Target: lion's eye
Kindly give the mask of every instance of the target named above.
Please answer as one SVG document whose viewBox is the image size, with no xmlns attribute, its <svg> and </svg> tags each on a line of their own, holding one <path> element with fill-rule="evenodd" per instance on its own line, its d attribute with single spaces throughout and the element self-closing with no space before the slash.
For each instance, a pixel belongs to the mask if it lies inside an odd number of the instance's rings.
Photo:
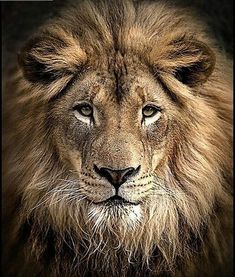
<svg viewBox="0 0 235 277">
<path fill-rule="evenodd" d="M 93 108 L 88 104 L 79 104 L 77 105 L 73 108 L 73 109 L 83 116 L 86 117 L 91 117 L 93 114 Z"/>
<path fill-rule="evenodd" d="M 162 109 L 159 107 L 151 104 L 147 104 L 149 105 L 144 106 L 142 110 L 142 121 L 144 124 L 145 125 L 149 125 L 155 122 L 161 117 L 162 113 Z"/>
<path fill-rule="evenodd" d="M 142 111 L 143 117 L 147 118 L 149 117 L 153 117 L 155 115 L 159 112 L 160 112 L 160 108 L 155 107 L 151 105 L 146 105 L 143 109 Z"/>
</svg>

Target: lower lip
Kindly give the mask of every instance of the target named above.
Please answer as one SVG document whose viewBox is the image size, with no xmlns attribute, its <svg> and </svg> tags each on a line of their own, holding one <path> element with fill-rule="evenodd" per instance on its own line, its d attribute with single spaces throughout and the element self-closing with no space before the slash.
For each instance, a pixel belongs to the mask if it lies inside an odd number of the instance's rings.
<svg viewBox="0 0 235 277">
<path fill-rule="evenodd" d="M 107 200 L 109 201 L 104 201 L 103 204 L 107 206 L 113 206 L 111 205 L 116 206 L 124 206 L 131 205 L 135 204 L 124 200 Z"/>
<path fill-rule="evenodd" d="M 135 205 L 139 205 L 139 203 L 133 203 L 123 199 L 123 200 L 116 199 L 112 200 L 108 199 L 107 200 L 99 202 L 92 202 L 97 205 L 113 206 L 126 206 Z"/>
</svg>

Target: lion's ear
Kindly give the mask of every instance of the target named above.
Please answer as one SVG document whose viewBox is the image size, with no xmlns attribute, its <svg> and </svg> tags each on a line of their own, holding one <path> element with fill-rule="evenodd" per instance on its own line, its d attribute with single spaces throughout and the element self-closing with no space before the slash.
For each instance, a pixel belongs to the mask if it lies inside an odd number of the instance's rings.
<svg viewBox="0 0 235 277">
<path fill-rule="evenodd" d="M 78 41 L 73 37 L 64 31 L 58 29 L 54 29 L 49 31 L 48 30 L 41 33 L 30 40 L 21 51 L 18 55 L 18 60 L 21 67 L 24 75 L 27 80 L 34 83 L 47 84 L 51 82 L 55 81 L 60 78 L 72 75 L 79 71 L 86 61 L 86 53 L 81 49 Z"/>
<path fill-rule="evenodd" d="M 162 70 L 166 71 L 173 74 L 177 79 L 188 86 L 193 87 L 206 82 L 209 77 L 213 71 L 215 64 L 215 55 L 211 48 L 204 43 L 193 39 L 185 38 L 184 36 L 179 38 L 172 40 L 166 46 L 162 53 L 162 57 L 159 57 L 159 62 L 156 62 L 156 66 Z"/>
</svg>

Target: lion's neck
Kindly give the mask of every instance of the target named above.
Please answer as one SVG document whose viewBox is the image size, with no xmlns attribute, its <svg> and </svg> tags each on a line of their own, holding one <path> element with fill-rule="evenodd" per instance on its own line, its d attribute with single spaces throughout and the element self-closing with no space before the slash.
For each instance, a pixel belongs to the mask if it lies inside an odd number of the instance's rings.
<svg viewBox="0 0 235 277">
<path fill-rule="evenodd" d="M 33 255 L 41 260 L 43 265 L 43 270 L 50 268 L 58 276 L 75 276 L 73 272 L 77 272 L 77 276 L 106 276 L 107 273 L 110 276 L 167 276 L 173 270 L 177 272 L 177 267 L 184 268 L 183 265 L 190 256 L 190 254 L 196 251 L 199 255 L 199 259 L 203 257 L 200 251 L 202 244 L 201 238 L 195 237 L 192 233 L 191 244 L 181 244 L 182 251 L 185 247 L 190 248 L 191 252 L 185 251 L 183 256 L 176 256 L 173 260 L 168 260 L 162 254 L 156 243 L 152 243 L 151 257 L 145 261 L 145 254 L 140 246 L 149 238 L 144 236 L 135 249 L 127 250 L 124 240 L 120 246 L 120 240 L 112 234 L 107 232 L 103 234 L 103 238 L 107 237 L 102 242 L 100 234 L 91 236 L 88 229 L 87 235 L 84 234 L 78 238 L 76 233 L 71 230 L 61 234 L 57 232 L 50 226 L 39 226 L 38 223 L 29 220 L 22 225 L 20 231 L 26 241 L 30 241 L 29 250 L 33 252 Z M 212 241 L 204 237 L 204 251 L 214 246 Z M 191 261 L 190 267 L 186 270 L 196 271 L 198 270 Z M 203 226 L 205 233 L 207 228 Z M 134 271 L 135 275 L 130 275 Z"/>
</svg>

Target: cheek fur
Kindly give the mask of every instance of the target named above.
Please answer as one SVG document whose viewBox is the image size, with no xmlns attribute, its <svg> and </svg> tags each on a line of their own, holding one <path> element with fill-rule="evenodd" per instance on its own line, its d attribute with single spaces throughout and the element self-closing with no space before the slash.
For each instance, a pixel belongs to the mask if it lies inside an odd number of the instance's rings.
<svg viewBox="0 0 235 277">
<path fill-rule="evenodd" d="M 159 148 L 164 140 L 165 142 L 165 139 L 168 133 L 168 120 L 165 118 L 163 117 L 159 119 L 159 120 L 152 124 L 147 127 L 146 131 L 148 143 L 152 146 L 153 149 L 158 149 L 158 146 Z"/>
</svg>

